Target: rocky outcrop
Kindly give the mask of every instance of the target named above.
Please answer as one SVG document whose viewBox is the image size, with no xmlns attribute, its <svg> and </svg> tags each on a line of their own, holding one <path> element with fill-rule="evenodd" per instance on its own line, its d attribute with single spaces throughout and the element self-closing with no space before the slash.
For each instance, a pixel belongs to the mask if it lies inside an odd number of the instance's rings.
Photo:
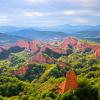
<svg viewBox="0 0 100 100">
<path fill-rule="evenodd" d="M 20 40 L 22 41 L 18 41 L 16 44 L 16 46 L 18 46 L 22 48 L 29 49 L 33 54 L 37 52 L 39 50 L 38 45 L 42 42 L 35 40 L 34 40 L 31 42 L 26 41 L 24 40 Z"/>
<path fill-rule="evenodd" d="M 100 48 L 97 48 L 94 52 L 94 54 L 95 56 L 100 58 Z"/>
<path fill-rule="evenodd" d="M 26 40 L 18 41 L 16 44 L 16 46 L 18 46 L 22 48 L 26 48 L 30 49 L 33 54 L 35 53 L 42 52 L 40 53 L 45 52 L 46 52 L 47 49 L 51 50 L 53 52 L 57 53 L 58 55 L 61 54 L 61 55 L 66 54 L 67 51 L 66 50 L 70 47 L 76 48 L 78 50 L 82 52 L 88 52 L 93 51 L 94 55 L 97 57 L 99 57 L 100 53 L 99 51 L 100 45 L 91 45 L 87 43 L 83 43 L 79 42 L 76 38 L 72 37 L 71 37 L 64 39 L 64 41 L 57 47 L 58 46 L 53 46 L 52 44 L 52 46 L 48 44 L 43 45 L 42 47 L 38 45 L 42 43 L 41 42 L 36 40 L 31 41 L 33 42 L 24 41 Z"/>
<path fill-rule="evenodd" d="M 36 40 L 35 40 L 31 42 L 30 45 L 30 49 L 32 53 L 37 53 L 35 52 L 39 51 L 39 49 L 38 45 L 42 43 L 41 42 Z"/>
<path fill-rule="evenodd" d="M 34 61 L 40 63 L 54 63 L 54 60 L 52 58 L 44 56 L 41 52 L 39 53 L 35 56 L 33 56 L 32 61 Z"/>
<path fill-rule="evenodd" d="M 19 41 L 16 43 L 16 46 L 18 46 L 22 48 L 26 48 L 29 49 L 30 45 L 31 44 L 27 41 L 23 40 Z"/>
<path fill-rule="evenodd" d="M 62 56 L 71 54 L 74 52 L 72 51 L 73 49 L 74 48 L 79 51 L 86 53 L 92 51 L 94 53 L 95 57 L 100 57 L 100 45 L 95 44 L 91 44 L 79 42 L 76 38 L 72 37 L 71 37 L 64 39 L 64 40 L 60 45 L 60 41 L 59 43 L 58 41 L 59 45 L 58 44 L 56 45 L 52 45 L 48 42 L 49 43 L 41 43 L 43 42 L 36 40 L 31 41 L 33 42 L 29 42 L 25 40 L 18 41 L 15 45 L 8 45 L 1 47 L 0 48 L 0 54 L 3 53 L 2 55 L 4 55 L 1 57 L 6 58 L 9 56 L 9 53 L 14 52 L 14 53 L 19 52 L 25 49 L 27 51 L 32 52 L 30 53 L 34 56 L 35 55 L 39 55 L 43 53 L 45 53 L 50 57 L 58 58 Z M 2 57 L 6 54 L 8 56 L 4 57 Z M 44 58 L 41 56 L 40 56 L 40 57 Z"/>
<path fill-rule="evenodd" d="M 76 46 L 78 42 L 78 40 L 77 39 L 73 37 L 71 37 L 64 39 L 65 40 L 61 43 L 60 47 L 65 49 L 69 46 L 67 45 Z"/>
<path fill-rule="evenodd" d="M 95 45 L 91 44 L 81 43 L 79 43 L 74 47 L 78 50 L 84 52 L 88 50 L 88 51 L 92 51 L 94 53 L 95 57 L 100 57 L 100 45 L 93 44 Z"/>
<path fill-rule="evenodd" d="M 17 75 L 21 75 L 25 74 L 28 69 L 28 66 L 25 66 L 19 69 L 14 73 Z"/>
<path fill-rule="evenodd" d="M 73 70 L 72 69 L 68 71 L 66 75 L 66 80 L 65 78 L 64 82 L 60 83 L 59 88 L 60 88 L 59 93 L 63 94 L 64 93 L 70 90 L 72 90 L 78 88 L 78 85 L 77 76 Z"/>
</svg>

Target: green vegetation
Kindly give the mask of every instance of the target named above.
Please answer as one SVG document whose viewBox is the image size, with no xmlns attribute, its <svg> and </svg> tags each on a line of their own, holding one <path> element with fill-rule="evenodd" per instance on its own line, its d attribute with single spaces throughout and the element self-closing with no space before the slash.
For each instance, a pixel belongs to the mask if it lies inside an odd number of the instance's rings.
<svg viewBox="0 0 100 100">
<path fill-rule="evenodd" d="M 95 56 L 91 53 L 93 52 L 86 53 L 78 52 L 77 53 L 74 49 L 73 53 L 69 54 L 70 55 L 62 56 L 60 57 L 55 59 L 55 61 L 61 61 L 66 63 L 68 65 L 64 68 L 62 68 L 58 63 L 56 64 L 51 64 L 43 63 L 45 64 L 40 64 L 33 62 L 32 64 L 28 64 L 28 70 L 22 75 L 16 75 L 14 72 L 18 71 L 20 68 L 24 67 L 26 61 L 31 58 L 30 54 L 27 54 L 22 52 L 14 54 L 12 54 L 12 57 L 9 62 L 9 60 L 4 60 L 0 61 L 0 100 L 99 100 L 100 98 L 100 59 L 93 57 Z M 65 77 L 64 77 L 66 73 L 70 68 L 74 68 L 73 69 L 76 73 L 78 78 L 79 86 L 77 89 L 69 91 L 63 94 L 59 94 L 58 91 L 58 86 L 60 82 L 64 81 Z"/>
</svg>

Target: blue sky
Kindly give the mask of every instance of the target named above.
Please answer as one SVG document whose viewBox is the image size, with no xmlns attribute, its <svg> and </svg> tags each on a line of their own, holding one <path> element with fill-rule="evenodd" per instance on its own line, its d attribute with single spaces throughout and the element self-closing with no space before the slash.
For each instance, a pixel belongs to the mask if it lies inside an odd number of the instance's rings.
<svg viewBox="0 0 100 100">
<path fill-rule="evenodd" d="M 64 24 L 80 25 L 93 25 L 100 24 L 100 0 L 0 0 L 0 26 L 5 26 L 9 25 L 18 26 L 27 26 L 25 27 L 34 26 L 48 26 Z"/>
</svg>

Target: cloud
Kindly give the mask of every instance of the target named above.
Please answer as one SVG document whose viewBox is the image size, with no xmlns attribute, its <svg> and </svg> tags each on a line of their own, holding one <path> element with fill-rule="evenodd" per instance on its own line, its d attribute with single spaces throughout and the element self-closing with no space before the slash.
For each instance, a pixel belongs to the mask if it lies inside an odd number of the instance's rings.
<svg viewBox="0 0 100 100">
<path fill-rule="evenodd" d="M 6 23 L 6 25 L 10 23 L 20 25 L 28 25 L 26 26 L 33 25 L 35 22 L 35 25 L 39 24 L 44 25 L 68 24 L 93 24 L 100 23 L 100 8 L 99 3 L 100 5 L 100 0 L 9 0 L 9 2 L 8 2 L 5 0 L 1 0 L 0 3 L 0 16 L 3 16 L 1 17 L 0 18 L 0 23 Z"/>
<path fill-rule="evenodd" d="M 74 9 L 76 10 L 70 9 L 72 10 L 65 10 L 63 13 L 64 15 L 76 17 L 74 16 L 82 16 L 80 17 L 84 16 L 82 17 L 86 16 L 84 17 L 88 16 L 92 17 L 93 16 L 100 16 L 100 13 L 98 11 L 92 10 L 82 9 L 84 10 L 78 9 Z"/>
<path fill-rule="evenodd" d="M 23 15 L 29 17 L 43 17 L 49 15 L 49 13 L 37 12 L 24 12 Z"/>
<path fill-rule="evenodd" d="M 24 0 L 31 3 L 34 2 L 34 3 L 39 2 L 47 2 L 49 0 Z"/>
<path fill-rule="evenodd" d="M 72 10 L 66 10 L 68 11 L 64 11 L 63 14 L 68 15 L 75 15 L 76 13 L 76 11 Z"/>
</svg>

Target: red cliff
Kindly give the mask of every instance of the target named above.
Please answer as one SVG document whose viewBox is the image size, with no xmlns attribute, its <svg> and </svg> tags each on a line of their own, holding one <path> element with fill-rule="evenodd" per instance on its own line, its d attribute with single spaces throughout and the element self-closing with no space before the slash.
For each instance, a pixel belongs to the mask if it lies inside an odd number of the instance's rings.
<svg viewBox="0 0 100 100">
<path fill-rule="evenodd" d="M 73 46 L 77 45 L 78 41 L 77 39 L 73 37 L 68 37 L 70 38 L 66 38 L 63 42 L 62 41 L 61 48 L 65 48 L 65 49 L 69 46 L 67 45 L 72 45 Z"/>
<path fill-rule="evenodd" d="M 41 52 L 47 51 L 45 50 L 48 48 L 52 50 L 52 51 L 60 54 L 66 54 L 66 51 L 63 49 L 62 48 L 49 45 L 45 45 L 41 48 Z"/>
<path fill-rule="evenodd" d="M 14 73 L 17 75 L 22 75 L 28 70 L 28 66 L 25 66 L 19 69 Z"/>
<path fill-rule="evenodd" d="M 78 84 L 77 77 L 74 71 L 72 69 L 67 72 L 65 81 L 61 83 L 59 87 L 60 89 L 59 93 L 60 92 L 62 94 L 68 91 L 68 90 L 72 90 L 78 88 Z"/>
<path fill-rule="evenodd" d="M 32 61 L 34 61 L 40 63 L 54 63 L 54 60 L 51 58 L 45 56 L 40 52 L 35 56 L 33 56 Z"/>
<path fill-rule="evenodd" d="M 34 53 L 38 51 L 39 50 L 38 45 L 42 42 L 35 40 L 33 40 L 30 44 L 30 49 L 32 53 Z"/>
<path fill-rule="evenodd" d="M 100 58 L 100 48 L 97 48 L 94 52 L 94 54 L 95 56 Z"/>
<path fill-rule="evenodd" d="M 16 46 L 18 46 L 22 48 L 26 48 L 29 49 L 30 45 L 31 44 L 27 41 L 23 40 L 19 41 L 16 43 Z"/>
</svg>

